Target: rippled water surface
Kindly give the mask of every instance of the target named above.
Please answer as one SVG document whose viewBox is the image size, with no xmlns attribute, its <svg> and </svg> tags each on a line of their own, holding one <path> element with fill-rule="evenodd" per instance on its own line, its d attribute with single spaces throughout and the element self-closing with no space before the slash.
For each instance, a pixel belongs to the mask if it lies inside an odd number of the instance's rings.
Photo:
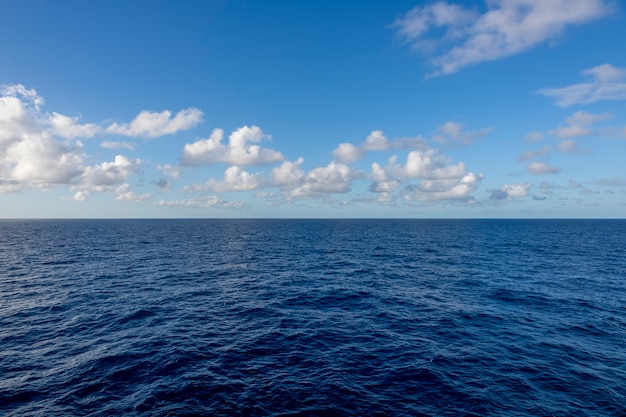
<svg viewBox="0 0 626 417">
<path fill-rule="evenodd" d="M 626 416 L 626 221 L 520 220 L 72 220 L 38 221 L 0 220 L 0 416 L 182 416 L 187 415 L 314 416 Z"/>
</svg>

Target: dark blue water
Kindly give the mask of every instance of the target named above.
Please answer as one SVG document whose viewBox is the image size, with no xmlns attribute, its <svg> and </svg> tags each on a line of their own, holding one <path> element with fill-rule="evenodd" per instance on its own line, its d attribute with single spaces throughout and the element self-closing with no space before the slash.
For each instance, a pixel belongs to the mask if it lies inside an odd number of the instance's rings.
<svg viewBox="0 0 626 417">
<path fill-rule="evenodd" d="M 9 221 L 0 221 L 0 416 L 182 416 L 186 415 L 313 416 L 626 416 L 626 221 L 518 220 L 105 220 Z"/>
</svg>

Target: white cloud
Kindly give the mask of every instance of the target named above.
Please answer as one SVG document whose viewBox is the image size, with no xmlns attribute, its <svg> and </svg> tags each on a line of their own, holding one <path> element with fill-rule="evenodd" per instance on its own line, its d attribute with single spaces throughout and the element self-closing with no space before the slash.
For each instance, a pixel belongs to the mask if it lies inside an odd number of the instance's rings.
<svg viewBox="0 0 626 417">
<path fill-rule="evenodd" d="M 372 172 L 370 176 L 373 180 L 373 182 L 370 186 L 370 191 L 378 193 L 385 193 L 389 194 L 400 186 L 401 182 L 397 179 L 392 178 L 390 174 L 388 169 L 382 168 L 378 163 L 374 162 L 372 165 Z M 395 160 L 396 159 L 391 159 L 390 166 Z M 389 196 L 384 199 L 389 201 Z"/>
<path fill-rule="evenodd" d="M 363 144 L 361 148 L 365 151 L 379 151 L 388 150 L 391 146 L 388 140 L 384 135 L 384 133 L 380 130 L 374 130 L 368 136 Z"/>
<path fill-rule="evenodd" d="M 48 129 L 46 116 L 41 114 L 39 106 L 43 104 L 43 99 L 37 95 L 36 90 L 29 90 L 20 85 L 13 85 L 2 88 L 0 99 L 0 179 L 4 184 L 0 189 L 4 191 L 12 191 L 25 186 L 34 186 L 40 188 L 47 188 L 55 184 L 69 183 L 79 176 L 84 155 L 82 144 L 78 141 L 62 143 L 56 140 Z"/>
<path fill-rule="evenodd" d="M 461 200 L 467 200 L 471 199 L 470 193 L 475 190 L 483 178 L 483 174 L 475 174 L 471 172 L 460 178 L 455 179 L 425 180 L 420 182 L 417 186 L 413 187 L 415 191 L 415 198 L 421 201 Z"/>
<path fill-rule="evenodd" d="M 586 70 L 581 73 L 584 75 L 589 75 L 593 78 L 592 82 L 571 85 L 566 87 L 549 89 L 545 88 L 538 91 L 538 93 L 555 99 L 558 106 L 565 107 L 577 104 L 587 104 L 599 101 L 607 100 L 614 101 L 626 99 L 626 82 L 621 81 L 626 79 L 626 69 L 615 67 L 609 64 L 604 64 Z"/>
<path fill-rule="evenodd" d="M 183 154 L 180 158 L 180 165 L 187 166 L 207 165 L 217 162 L 241 166 L 260 165 L 282 161 L 284 158 L 282 154 L 275 150 L 262 148 L 258 145 L 251 144 L 256 143 L 267 137 L 258 126 L 244 126 L 230 133 L 229 141 L 226 145 L 222 143 L 224 132 L 222 129 L 214 129 L 209 138 L 200 140 L 184 146 Z"/>
<path fill-rule="evenodd" d="M 88 194 L 86 191 L 77 191 L 72 198 L 72 200 L 77 201 L 81 201 L 79 202 L 85 201 L 87 200 Z"/>
<path fill-rule="evenodd" d="M 324 167 L 316 168 L 301 176 L 299 175 L 297 166 L 293 167 L 290 172 L 282 172 L 276 173 L 284 180 L 291 176 L 295 181 L 291 183 L 283 181 L 281 185 L 281 189 L 288 197 L 295 198 L 314 198 L 325 197 L 330 194 L 339 193 L 346 193 L 350 191 L 350 187 L 353 181 L 360 176 L 358 171 L 344 164 L 333 162 Z"/>
<path fill-rule="evenodd" d="M 152 197 L 151 194 L 138 194 L 132 191 L 129 184 L 122 184 L 114 190 L 116 195 L 115 199 L 119 201 L 140 202 L 145 202 L 150 201 Z"/>
<path fill-rule="evenodd" d="M 304 162 L 304 158 L 300 158 L 294 162 L 290 161 L 285 161 L 280 166 L 273 169 L 271 175 L 271 184 L 285 190 L 289 190 L 298 186 L 305 176 L 305 172 L 300 169 L 300 165 Z"/>
<path fill-rule="evenodd" d="M 610 113 L 594 114 L 584 111 L 578 111 L 566 119 L 568 124 L 566 126 L 562 126 L 548 132 L 552 135 L 561 138 L 567 138 L 587 136 L 594 134 L 594 132 L 591 126 L 595 122 L 611 118 Z"/>
<path fill-rule="evenodd" d="M 44 104 L 44 99 L 38 95 L 35 89 L 26 89 L 23 85 L 19 84 L 13 85 L 7 85 L 0 89 L 0 93 L 4 96 L 18 97 L 22 97 L 25 101 L 33 105 L 34 109 L 38 111 L 40 106 Z"/>
<path fill-rule="evenodd" d="M 123 183 L 131 176 L 139 171 L 143 163 L 141 159 L 128 158 L 122 155 L 117 155 L 113 162 L 105 162 L 92 166 L 86 168 L 83 173 L 80 179 L 80 184 L 86 188 L 98 191 L 106 191 L 108 187 Z"/>
<path fill-rule="evenodd" d="M 361 159 L 364 155 L 363 151 L 353 145 L 349 143 L 340 143 L 338 147 L 333 150 L 332 154 L 337 162 L 348 164 L 355 162 Z"/>
<path fill-rule="evenodd" d="M 398 34 L 416 49 L 433 56 L 432 63 L 436 69 L 432 75 L 451 74 L 469 65 L 499 59 L 520 53 L 557 38 L 570 26 L 583 24 L 607 15 L 611 11 L 610 2 L 603 0 L 491 0 L 486 2 L 487 9 L 482 15 L 470 9 L 443 1 L 439 1 L 414 8 L 394 22 Z"/>
<path fill-rule="evenodd" d="M 239 202 L 229 202 L 216 196 L 203 196 L 201 197 L 190 197 L 183 200 L 160 200 L 155 203 L 158 206 L 184 207 L 203 208 L 221 208 L 236 209 L 244 207 L 246 204 Z"/>
<path fill-rule="evenodd" d="M 69 139 L 77 137 L 84 138 L 90 138 L 101 131 L 101 127 L 95 124 L 79 124 L 79 118 L 67 116 L 54 112 L 49 117 L 49 122 L 51 127 L 50 131 L 54 135 Z"/>
<path fill-rule="evenodd" d="M 169 164 L 165 164 L 163 165 L 157 165 L 156 168 L 160 171 L 164 173 L 166 175 L 174 179 L 178 179 L 180 176 L 180 168 Z"/>
<path fill-rule="evenodd" d="M 131 142 L 109 141 L 104 141 L 99 145 L 102 147 L 108 149 L 120 149 L 124 148 L 129 150 L 133 150 L 136 148 L 136 144 Z"/>
<path fill-rule="evenodd" d="M 468 172 L 465 165 L 462 161 L 455 165 L 450 164 L 450 159 L 439 153 L 438 149 L 432 149 L 425 151 L 413 151 L 409 152 L 405 166 L 395 165 L 394 172 L 398 177 L 406 179 L 445 179 L 460 178 Z"/>
<path fill-rule="evenodd" d="M 153 138 L 169 134 L 173 134 L 182 130 L 186 130 L 195 126 L 201 122 L 203 114 L 199 109 L 193 108 L 189 108 L 179 111 L 172 119 L 172 111 L 166 110 L 161 112 L 141 111 L 130 124 L 120 124 L 114 123 L 105 129 L 107 133 L 116 134 L 133 137 Z"/>
<path fill-rule="evenodd" d="M 527 166 L 527 170 L 531 175 L 535 175 L 554 174 L 560 172 L 560 168 L 554 167 L 542 162 L 532 162 Z"/>
<path fill-rule="evenodd" d="M 218 181 L 212 178 L 204 184 L 204 189 L 216 192 L 243 191 L 248 191 L 257 189 L 263 186 L 265 182 L 265 180 L 261 173 L 256 173 L 252 174 L 246 171 L 242 167 L 236 166 L 231 166 L 225 171 L 223 181 Z"/>
<path fill-rule="evenodd" d="M 525 183 L 521 184 L 507 184 L 503 185 L 500 189 L 495 190 L 491 190 L 492 193 L 490 197 L 491 199 L 500 200 L 505 200 L 511 201 L 519 198 L 526 197 L 533 185 L 532 183 Z"/>
</svg>

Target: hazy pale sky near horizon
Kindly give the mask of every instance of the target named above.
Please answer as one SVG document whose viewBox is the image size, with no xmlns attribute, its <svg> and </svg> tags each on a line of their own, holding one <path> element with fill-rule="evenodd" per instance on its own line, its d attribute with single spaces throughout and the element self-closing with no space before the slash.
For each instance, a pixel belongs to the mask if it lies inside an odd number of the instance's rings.
<svg viewBox="0 0 626 417">
<path fill-rule="evenodd" d="M 3 0 L 0 7 L 0 217 L 625 217 L 626 209 L 626 3 L 614 0 L 316 1 L 61 1 Z"/>
</svg>

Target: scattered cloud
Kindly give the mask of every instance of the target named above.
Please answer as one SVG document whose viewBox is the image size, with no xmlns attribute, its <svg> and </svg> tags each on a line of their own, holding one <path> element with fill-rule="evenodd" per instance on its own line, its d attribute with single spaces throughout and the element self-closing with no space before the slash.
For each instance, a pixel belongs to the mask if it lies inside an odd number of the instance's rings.
<svg viewBox="0 0 626 417">
<path fill-rule="evenodd" d="M 179 199 L 167 200 L 163 199 L 156 202 L 155 205 L 159 206 L 180 207 L 207 208 L 215 208 L 238 209 L 245 207 L 245 204 L 241 202 L 229 202 L 217 196 L 209 195 L 208 196 L 194 197 L 189 197 L 185 199 Z"/>
<path fill-rule="evenodd" d="M 467 171 L 465 164 L 461 162 L 453 165 L 448 158 L 443 155 L 436 149 L 432 149 L 425 151 L 413 151 L 409 152 L 405 166 L 397 165 L 394 168 L 394 174 L 400 178 L 407 179 L 448 179 L 459 178 L 465 175 Z"/>
<path fill-rule="evenodd" d="M 562 169 L 555 167 L 551 166 L 542 162 L 531 162 L 527 167 L 527 171 L 532 175 L 537 175 L 554 174 L 559 173 Z"/>
<path fill-rule="evenodd" d="M 143 164 L 143 160 L 131 158 L 118 154 L 112 162 L 105 162 L 85 168 L 80 178 L 80 182 L 81 186 L 98 191 L 107 191 L 109 187 L 123 183 L 131 176 L 139 171 Z"/>
<path fill-rule="evenodd" d="M 82 202 L 82 201 L 86 201 L 88 197 L 88 193 L 85 191 L 77 191 L 72 198 L 72 200 Z"/>
<path fill-rule="evenodd" d="M 146 202 L 150 201 L 152 197 L 151 194 L 145 193 L 147 194 L 138 194 L 132 191 L 129 184 L 123 184 L 118 187 L 114 191 L 116 195 L 115 199 L 119 201 L 140 202 Z"/>
<path fill-rule="evenodd" d="M 180 176 L 180 168 L 169 164 L 165 164 L 163 165 L 157 165 L 156 168 L 164 174 L 174 179 L 178 179 Z"/>
<path fill-rule="evenodd" d="M 253 145 L 270 136 L 265 135 L 259 127 L 255 126 L 250 127 L 244 126 L 230 133 L 228 144 L 222 144 L 224 133 L 223 129 L 214 129 L 210 137 L 206 139 L 202 139 L 184 146 L 183 153 L 180 159 L 180 165 L 187 166 L 209 165 L 217 162 L 241 166 L 262 165 L 277 162 L 284 160 L 283 155 L 278 151 L 271 149 L 262 148 L 258 145 Z"/>
<path fill-rule="evenodd" d="M 158 179 L 153 181 L 152 183 L 157 186 L 160 190 L 164 191 L 168 191 L 171 187 L 171 181 L 170 181 L 165 178 L 160 178 Z"/>
<path fill-rule="evenodd" d="M 408 188 L 414 192 L 413 196 L 416 199 L 422 201 L 462 200 L 466 201 L 471 199 L 470 193 L 474 191 L 482 180 L 484 176 L 481 174 L 475 174 L 470 172 L 460 178 L 450 179 L 426 180 L 420 182 L 414 186 Z"/>
<path fill-rule="evenodd" d="M 592 77 L 592 81 L 587 83 L 575 84 L 566 87 L 558 88 L 545 88 L 538 91 L 538 93 L 555 99 L 556 106 L 566 107 L 577 104 L 587 104 L 599 101 L 609 100 L 614 101 L 626 99 L 626 69 L 616 67 L 610 64 L 603 64 L 583 71 L 581 75 L 587 75 Z"/>
<path fill-rule="evenodd" d="M 132 137 L 153 138 L 165 135 L 177 133 L 182 130 L 186 130 L 195 126 L 201 122 L 203 114 L 199 109 L 193 108 L 188 108 L 180 111 L 172 118 L 172 112 L 168 110 L 160 112 L 153 112 L 144 110 L 137 115 L 134 120 L 127 124 L 123 124 L 113 123 L 105 129 L 107 133 Z"/>
<path fill-rule="evenodd" d="M 133 150 L 136 148 L 136 144 L 131 142 L 109 141 L 104 141 L 99 145 L 102 147 L 108 149 L 124 149 Z"/>
<path fill-rule="evenodd" d="M 341 163 L 348 164 L 355 162 L 359 160 L 364 156 L 364 152 L 358 148 L 354 145 L 349 143 L 340 143 L 338 147 L 333 150 L 332 154 L 336 161 Z"/>
<path fill-rule="evenodd" d="M 611 178 L 603 178 L 593 181 L 593 183 L 597 185 L 608 186 L 626 186 L 626 179 L 622 177 L 613 177 Z"/>
<path fill-rule="evenodd" d="M 53 112 L 49 119 L 51 133 L 57 136 L 70 139 L 75 137 L 84 138 L 90 138 L 92 137 L 101 131 L 101 127 L 95 124 L 79 124 L 79 118 L 66 116 L 55 112 Z"/>
<path fill-rule="evenodd" d="M 467 66 L 483 62 L 496 60 L 524 52 L 532 48 L 558 38 L 569 26 L 580 25 L 608 15 L 611 10 L 611 3 L 604 0 L 491 0 L 486 2 L 487 11 L 482 12 L 443 1 L 438 1 L 414 8 L 396 20 L 393 25 L 398 35 L 416 50 L 432 57 L 431 62 L 435 69 L 431 76 L 452 74 Z"/>
<path fill-rule="evenodd" d="M 313 198 L 324 197 L 329 194 L 342 193 L 346 193 L 350 191 L 350 187 L 353 181 L 361 176 L 359 171 L 344 164 L 338 163 L 333 161 L 326 166 L 313 169 L 298 179 L 295 183 L 289 184 L 283 183 L 281 190 L 291 198 Z"/>
<path fill-rule="evenodd" d="M 540 132 L 531 132 L 526 135 L 525 138 L 526 141 L 532 143 L 538 142 L 544 139 L 544 134 Z"/>
<path fill-rule="evenodd" d="M 521 183 L 519 184 L 505 184 L 499 189 L 494 190 L 490 190 L 491 193 L 490 198 L 496 200 L 506 200 L 511 201 L 520 198 L 528 196 L 529 192 L 533 185 L 532 183 Z"/>
<path fill-rule="evenodd" d="M 391 148 L 391 144 L 384 134 L 381 130 L 375 130 L 370 133 L 361 147 L 363 151 L 382 151 L 387 150 Z"/>
<path fill-rule="evenodd" d="M 594 134 L 594 130 L 590 127 L 595 122 L 609 119 L 612 117 L 610 113 L 594 114 L 584 111 L 578 111 L 566 119 L 567 125 L 549 131 L 548 133 L 559 138 L 567 138 L 588 136 Z"/>
<path fill-rule="evenodd" d="M 548 154 L 553 150 L 553 147 L 549 146 L 545 146 L 535 151 L 527 150 L 523 151 L 519 156 L 518 154 L 517 161 L 519 162 L 523 162 L 547 155 Z"/>
<path fill-rule="evenodd" d="M 205 183 L 203 188 L 210 191 L 217 192 L 244 191 L 256 190 L 264 185 L 265 181 L 261 173 L 249 173 L 239 166 L 231 166 L 225 171 L 223 180 L 219 181 L 214 179 L 211 179 Z"/>
<path fill-rule="evenodd" d="M 46 115 L 40 113 L 40 107 L 43 103 L 43 99 L 37 95 L 36 90 L 29 90 L 20 85 L 5 86 L 1 91 L 0 102 L 0 178 L 3 182 L 2 190 L 12 191 L 27 186 L 34 186 L 40 188 L 47 188 L 56 184 L 65 184 L 69 183 L 81 174 L 81 167 L 84 156 L 82 144 L 78 141 L 59 142 L 49 130 Z"/>
<path fill-rule="evenodd" d="M 434 141 L 443 145 L 469 145 L 475 140 L 483 137 L 490 133 L 493 129 L 489 128 L 485 128 L 478 131 L 471 131 L 469 132 L 463 131 L 463 126 L 458 123 L 449 121 L 438 127 L 438 133 L 433 138 Z"/>
</svg>

